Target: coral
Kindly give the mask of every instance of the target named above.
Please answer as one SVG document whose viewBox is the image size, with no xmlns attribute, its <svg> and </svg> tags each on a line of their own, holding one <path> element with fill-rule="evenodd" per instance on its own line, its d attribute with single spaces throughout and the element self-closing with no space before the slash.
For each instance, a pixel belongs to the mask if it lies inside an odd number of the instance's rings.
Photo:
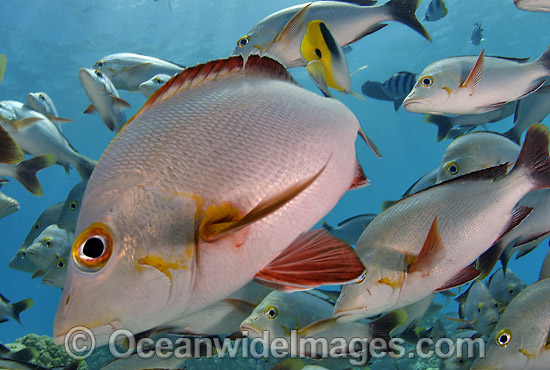
<svg viewBox="0 0 550 370">
<path fill-rule="evenodd" d="M 63 350 L 61 346 L 55 344 L 52 338 L 47 336 L 41 336 L 34 334 L 29 334 L 16 340 L 16 344 L 18 343 L 30 348 L 37 350 L 37 357 L 30 361 L 38 365 L 50 368 L 55 367 L 62 367 L 67 365 L 74 360 Z M 88 370 L 87 364 L 82 360 L 78 370 Z"/>
</svg>

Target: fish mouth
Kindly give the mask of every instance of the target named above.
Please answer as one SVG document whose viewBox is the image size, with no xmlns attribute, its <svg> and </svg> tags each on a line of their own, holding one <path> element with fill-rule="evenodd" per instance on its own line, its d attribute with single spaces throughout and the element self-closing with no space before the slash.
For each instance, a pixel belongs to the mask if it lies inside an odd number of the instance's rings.
<svg viewBox="0 0 550 370">
<path fill-rule="evenodd" d="M 346 323 L 356 321 L 362 318 L 365 318 L 369 316 L 369 314 L 367 314 L 367 309 L 368 308 L 365 307 L 361 308 L 344 311 L 335 310 L 333 315 L 336 317 L 338 323 Z"/>
<path fill-rule="evenodd" d="M 261 337 L 262 334 L 260 330 L 251 324 L 242 324 L 240 327 L 240 329 L 241 333 L 246 332 L 248 332 L 246 336 L 251 337 Z"/>
<path fill-rule="evenodd" d="M 486 325 L 491 326 L 496 325 L 498 322 L 498 320 L 493 320 L 486 323 L 488 324 Z"/>
<path fill-rule="evenodd" d="M 70 345 L 72 340 L 74 340 L 79 335 L 79 339 L 95 341 L 96 345 L 99 346 L 109 343 L 109 341 L 113 332 L 122 328 L 121 322 L 118 320 L 102 325 L 94 327 L 87 327 L 84 325 L 73 327 L 56 336 L 54 332 L 54 343 L 60 345 Z"/>
</svg>

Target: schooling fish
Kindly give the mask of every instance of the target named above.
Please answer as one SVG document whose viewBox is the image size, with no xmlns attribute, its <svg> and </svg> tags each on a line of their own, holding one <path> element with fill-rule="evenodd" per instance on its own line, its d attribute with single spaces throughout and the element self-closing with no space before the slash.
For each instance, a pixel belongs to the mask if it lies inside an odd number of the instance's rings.
<svg viewBox="0 0 550 370">
<path fill-rule="evenodd" d="M 11 317 L 21 324 L 20 317 L 20 313 L 28 309 L 33 306 L 34 302 L 31 298 L 20 301 L 15 303 L 11 303 L 7 298 L 0 294 L 0 322 L 5 322 L 8 320 L 7 317 Z"/>
<path fill-rule="evenodd" d="M 486 357 L 477 359 L 472 367 L 473 370 L 490 369 L 512 370 L 523 369 L 547 369 L 550 362 L 550 349 L 548 345 L 550 341 L 550 313 L 548 309 L 548 298 L 550 294 L 550 279 L 544 279 L 529 286 L 519 293 L 510 303 L 502 315 L 491 335 L 486 348 Z"/>
<path fill-rule="evenodd" d="M 0 163 L 0 176 L 6 176 L 14 178 L 30 192 L 34 195 L 38 196 L 42 196 L 43 192 L 41 185 L 36 175 L 38 172 L 55 164 L 57 160 L 52 155 L 46 154 L 23 161 L 17 164 L 8 164 Z"/>
<path fill-rule="evenodd" d="M 489 291 L 497 302 L 499 311 L 503 312 L 503 310 L 522 290 L 526 288 L 526 283 L 517 276 L 511 269 L 507 269 L 505 273 L 503 268 L 499 269 L 489 278 L 488 283 Z"/>
<path fill-rule="evenodd" d="M 390 97 L 394 99 L 394 107 L 396 111 L 398 110 L 406 96 L 410 93 L 412 89 L 416 82 L 417 75 L 413 73 L 405 71 L 401 71 L 394 74 L 383 83 L 382 84 L 382 89 L 385 94 Z"/>
<path fill-rule="evenodd" d="M 95 63 L 90 70 L 98 70 L 104 74 L 112 83 L 116 89 L 132 91 L 138 91 L 140 84 L 152 78 L 158 74 L 166 74 L 171 76 L 182 71 L 186 67 L 184 66 L 149 56 L 131 53 L 116 53 L 104 57 Z"/>
<path fill-rule="evenodd" d="M 7 58 L 2 54 L 0 54 L 0 82 L 2 81 L 4 74 L 7 62 Z"/>
<path fill-rule="evenodd" d="M 428 6 L 427 10 L 426 11 L 424 21 L 436 21 L 442 18 L 448 14 L 448 10 L 445 5 L 443 1 L 444 0 L 432 0 Z"/>
<path fill-rule="evenodd" d="M 147 98 L 149 98 L 161 87 L 173 76 L 165 74 L 158 74 L 139 85 L 139 91 Z"/>
<path fill-rule="evenodd" d="M 514 3 L 518 9 L 535 12 L 550 12 L 550 1 L 548 0 L 514 0 Z"/>
<path fill-rule="evenodd" d="M 0 123 L 12 136 L 24 151 L 36 157 L 45 154 L 52 154 L 56 159 L 58 164 L 62 165 L 67 171 L 70 165 L 75 168 L 83 179 L 87 179 L 90 175 L 96 163 L 96 161 L 86 157 L 77 152 L 54 124 L 44 115 L 29 108 L 25 105 L 19 102 L 13 101 L 0 101 Z"/>
<path fill-rule="evenodd" d="M 442 158 L 437 177 L 436 183 L 440 183 L 472 172 L 506 163 L 514 163 L 520 152 L 520 146 L 512 141 L 499 134 L 490 132 L 474 132 L 459 137 L 449 144 Z"/>
<path fill-rule="evenodd" d="M 18 201 L 8 196 L 2 192 L 0 192 L 0 219 L 5 217 L 19 210 L 20 206 Z M 2 186 L 2 184 L 0 184 L 0 189 Z"/>
<path fill-rule="evenodd" d="M 540 79 L 550 74 L 550 48 L 535 61 L 531 62 L 514 59 L 484 56 L 484 50 L 478 57 L 472 56 L 463 56 L 444 59 L 431 64 L 423 70 L 415 86 L 403 103 L 404 108 L 411 112 L 437 114 L 473 114 L 487 112 L 501 107 L 506 103 L 520 99 L 539 89 L 545 81 Z"/>
<path fill-rule="evenodd" d="M 476 22 L 472 28 L 471 39 L 472 44 L 477 46 L 480 45 L 480 44 L 483 39 L 483 33 L 484 29 L 482 27 L 480 22 Z"/>
<path fill-rule="evenodd" d="M 485 124 L 499 121 L 512 115 L 516 112 L 516 102 L 510 102 L 497 109 L 485 113 L 451 116 L 435 115 L 429 114 L 424 117 L 424 122 L 436 124 L 438 128 L 437 139 L 438 142 L 446 139 L 457 137 L 449 137 L 452 130 L 456 127 L 469 129 L 470 131 Z M 531 124 L 536 123 L 540 123 L 540 121 L 532 121 L 525 129 Z M 525 98 L 526 99 L 535 94 L 537 94 L 538 91 Z"/>
<path fill-rule="evenodd" d="M 60 228 L 55 224 L 47 227 L 33 242 L 26 250 L 26 257 L 39 269 L 46 272 L 60 257 L 68 255 L 71 246 L 74 239 L 74 234 L 71 232 Z"/>
<path fill-rule="evenodd" d="M 46 285 L 58 287 L 62 289 L 64 285 L 67 269 L 67 264 L 68 254 L 65 256 L 63 256 L 57 259 L 53 265 L 47 270 L 44 273 L 41 277 L 42 283 Z"/>
<path fill-rule="evenodd" d="M 339 223 L 336 227 L 332 227 L 323 220 L 321 224 L 323 228 L 324 228 L 334 236 L 348 244 L 355 245 L 360 236 L 368 225 L 376 216 L 376 214 L 366 214 L 354 216 Z"/>
<path fill-rule="evenodd" d="M 535 92 L 518 101 L 514 117 L 514 126 L 508 131 L 503 134 L 505 136 L 518 143 L 520 142 L 523 133 L 532 123 L 541 123 L 550 113 L 550 86 L 544 85 Z"/>
<path fill-rule="evenodd" d="M 367 181 L 355 157 L 355 141 L 361 127 L 355 116 L 339 101 L 319 96 L 296 85 L 284 67 L 271 59 L 251 56 L 244 67 L 242 57 L 213 61 L 186 70 L 173 78 L 150 99 L 108 146 L 88 184 L 81 207 L 65 285 L 54 323 L 54 340 L 60 344 L 68 330 L 76 325 L 87 325 L 96 335 L 97 343 L 106 343 L 110 333 L 119 327 L 142 332 L 178 319 L 223 299 L 255 278 L 273 287 L 286 290 L 305 289 L 325 284 L 337 284 L 356 280 L 365 270 L 351 248 L 325 231 L 309 231 L 337 202 L 348 189 L 364 185 Z M 105 306 L 105 297 L 117 297 Z"/>
<path fill-rule="evenodd" d="M 363 233 L 356 246 L 356 252 L 368 271 L 360 283 L 344 285 L 335 309 L 335 314 L 341 321 L 365 318 L 411 304 L 435 292 L 457 287 L 477 277 L 481 273 L 473 268 L 472 263 L 501 236 L 527 216 L 531 210 L 515 206 L 524 195 L 535 189 L 550 187 L 550 160 L 548 152 L 549 131 L 544 125 L 533 125 L 529 129 L 521 152 L 512 171 L 507 174 L 507 164 L 493 167 L 444 182 L 400 200 L 375 218 Z"/>
<path fill-rule="evenodd" d="M 46 93 L 42 92 L 38 92 L 34 93 L 27 93 L 27 105 L 34 110 L 43 114 L 51 120 L 55 122 L 71 122 L 72 120 L 64 118 L 59 117 L 57 109 L 52 100 Z"/>
<path fill-rule="evenodd" d="M 459 304 L 459 318 L 466 319 L 471 326 L 467 328 L 477 330 L 482 336 L 488 336 L 496 325 L 499 319 L 498 304 L 483 281 L 478 280 L 471 284 L 467 291 L 455 299 Z"/>
<path fill-rule="evenodd" d="M 123 110 L 131 107 L 128 102 L 120 98 L 118 92 L 109 79 L 101 71 L 97 70 L 81 68 L 79 74 L 80 81 L 87 95 L 91 102 L 91 104 L 83 113 L 90 113 L 99 112 L 101 118 L 109 130 L 119 132 L 126 122 L 126 116 Z"/>
<path fill-rule="evenodd" d="M 391 0 L 381 6 L 370 6 L 376 2 L 366 0 L 360 5 L 338 1 L 321 1 L 293 6 L 279 11 L 268 16 L 256 24 L 246 35 L 238 40 L 233 55 L 241 55 L 245 59 L 252 54 L 268 55 L 279 61 L 288 68 L 293 67 L 306 66 L 307 64 L 300 52 L 300 45 L 306 31 L 305 27 L 298 28 L 291 38 L 287 38 L 285 42 L 277 42 L 277 38 L 293 17 L 308 5 L 307 12 L 304 12 L 301 20 L 295 18 L 301 24 L 307 24 L 314 20 L 322 21 L 329 27 L 338 44 L 342 47 L 360 39 L 365 36 L 379 30 L 385 26 L 384 21 L 397 21 L 407 25 L 430 41 L 430 36 L 414 15 L 420 3 L 420 0 Z"/>
<path fill-rule="evenodd" d="M 33 273 L 37 270 L 37 268 L 26 256 L 26 250 L 32 243 L 42 232 L 45 228 L 57 222 L 58 219 L 63 207 L 63 202 L 61 202 L 53 205 L 44 210 L 33 225 L 32 225 L 30 230 L 22 244 L 15 255 L 8 264 L 10 268 L 21 271 Z"/>
<path fill-rule="evenodd" d="M 60 228 L 65 229 L 73 233 L 76 228 L 77 220 L 85 190 L 87 186 L 88 181 L 86 180 L 79 183 L 73 187 L 67 196 L 63 206 L 62 210 L 56 223 Z"/>
</svg>

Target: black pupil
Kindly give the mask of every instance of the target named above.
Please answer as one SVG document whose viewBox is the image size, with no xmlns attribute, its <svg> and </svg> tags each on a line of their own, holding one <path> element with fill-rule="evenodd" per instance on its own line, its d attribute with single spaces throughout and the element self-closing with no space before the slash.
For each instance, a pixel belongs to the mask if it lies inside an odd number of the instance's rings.
<svg viewBox="0 0 550 370">
<path fill-rule="evenodd" d="M 101 257 L 104 251 L 104 246 L 103 242 L 100 238 L 95 237 L 88 239 L 85 243 L 82 252 L 86 257 L 91 258 L 97 258 Z"/>
<path fill-rule="evenodd" d="M 242 45 L 246 45 L 248 41 L 246 40 L 248 39 L 244 38 L 240 40 L 240 44 Z"/>
<path fill-rule="evenodd" d="M 509 292 L 512 296 L 514 293 L 513 289 L 510 289 Z"/>
<path fill-rule="evenodd" d="M 320 59 L 322 56 L 322 54 L 320 50 L 319 49 L 315 49 L 316 56 L 317 55 Z"/>
<path fill-rule="evenodd" d="M 71 203 L 70 206 L 71 209 L 76 209 L 76 204 L 75 203 Z"/>
<path fill-rule="evenodd" d="M 429 85 L 431 83 L 430 79 L 427 79 L 427 78 L 423 80 L 423 82 L 425 85 Z"/>
<path fill-rule="evenodd" d="M 275 314 L 274 310 L 269 310 L 269 312 L 268 312 L 270 317 L 273 317 Z"/>
<path fill-rule="evenodd" d="M 499 343 L 505 344 L 507 341 L 508 337 L 506 335 L 502 335 L 499 340 L 501 342 Z"/>
<path fill-rule="evenodd" d="M 38 225 L 37 223 L 35 226 L 35 229 L 39 229 L 40 227 L 39 223 Z"/>
<path fill-rule="evenodd" d="M 100 72 L 96 72 L 96 74 L 98 77 L 102 77 L 101 73 Z"/>
<path fill-rule="evenodd" d="M 64 263 L 63 262 L 59 262 L 58 265 L 59 268 L 63 268 L 64 267 Z"/>
<path fill-rule="evenodd" d="M 44 101 L 45 101 L 45 97 L 44 96 L 40 96 L 40 99 Z"/>
<path fill-rule="evenodd" d="M 449 169 L 451 173 L 456 173 L 457 171 L 457 170 L 455 166 L 451 166 Z"/>
</svg>

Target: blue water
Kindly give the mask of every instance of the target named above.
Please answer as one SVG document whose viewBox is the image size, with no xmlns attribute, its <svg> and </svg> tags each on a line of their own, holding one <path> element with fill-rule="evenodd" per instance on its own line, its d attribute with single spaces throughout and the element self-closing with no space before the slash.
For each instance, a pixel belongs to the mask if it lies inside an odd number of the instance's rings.
<svg viewBox="0 0 550 370">
<path fill-rule="evenodd" d="M 79 68 L 92 66 L 101 57 L 118 52 L 133 52 L 158 57 L 189 66 L 209 60 L 227 57 L 232 51 L 237 39 L 262 18 L 276 11 L 301 2 L 288 0 L 270 1 L 240 0 L 147 0 L 47 1 L 39 0 L 15 1 L 1 0 L 0 5 L 0 52 L 8 57 L 7 69 L 0 87 L 0 100 L 16 100 L 24 102 L 27 92 L 45 91 L 54 100 L 60 116 L 76 120 L 63 125 L 63 132 L 75 148 L 86 156 L 97 159 L 114 135 L 104 126 L 98 115 L 82 115 L 89 102 L 80 84 L 77 73 Z M 353 44 L 353 51 L 347 55 L 350 71 L 367 63 L 368 67 L 352 77 L 352 89 L 360 93 L 362 83 L 368 80 L 382 81 L 397 71 L 419 72 L 431 62 L 450 56 L 479 54 L 483 47 L 488 55 L 537 58 L 550 44 L 550 14 L 524 12 L 517 9 L 511 0 L 446 0 L 449 14 L 437 23 L 423 22 L 433 39 L 432 44 L 404 25 L 394 22 L 384 29 Z M 369 187 L 347 193 L 326 219 L 331 224 L 360 213 L 378 213 L 382 201 L 397 198 L 415 181 L 425 173 L 438 166 L 448 142 L 436 143 L 436 126 L 423 123 L 423 116 L 400 110 L 396 114 L 391 103 L 370 99 L 363 101 L 351 96 L 345 96 L 340 99 L 356 114 L 364 130 L 380 148 L 384 158 L 378 160 L 361 141 L 357 142 L 358 158 L 372 183 Z M 1 189 L 19 201 L 22 207 L 17 213 L 0 220 L 1 249 L 0 292 L 13 301 L 32 297 L 36 303 L 33 308 L 22 314 L 23 327 L 12 320 L 0 325 L 0 342 L 9 342 L 30 332 L 52 336 L 53 319 L 60 294 L 59 288 L 43 286 L 38 278 L 32 281 L 29 274 L 9 269 L 7 265 L 40 213 L 53 203 L 63 201 L 70 189 L 81 180 L 74 170 L 68 176 L 60 166 L 54 166 L 38 174 L 45 194 L 41 197 L 34 197 L 14 180 Z M 529 283 L 536 280 L 541 261 L 548 249 L 546 240 L 536 251 L 518 261 L 511 261 L 511 268 Z M 482 22 L 485 40 L 477 47 L 469 43 L 472 25 L 476 22 Z M 132 106 L 128 117 L 146 101 L 140 93 L 119 92 Z M 305 88 L 317 91 L 303 68 L 290 71 Z M 504 132 L 512 126 L 512 118 L 487 126 L 491 129 Z M 429 2 L 425 0 L 416 14 L 422 19 Z"/>
</svg>

